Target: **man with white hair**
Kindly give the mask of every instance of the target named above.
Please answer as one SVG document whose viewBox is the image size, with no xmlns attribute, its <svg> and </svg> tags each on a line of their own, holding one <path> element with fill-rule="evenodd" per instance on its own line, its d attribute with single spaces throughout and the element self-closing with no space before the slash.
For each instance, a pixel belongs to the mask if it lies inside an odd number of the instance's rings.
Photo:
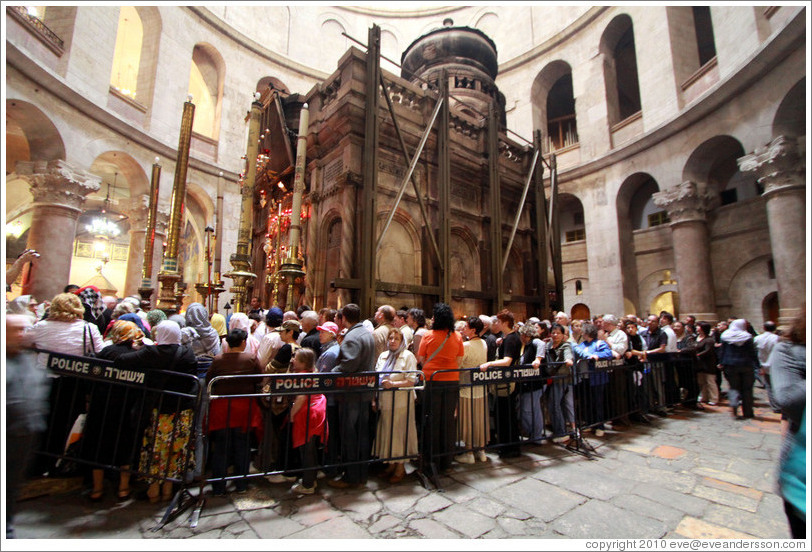
<svg viewBox="0 0 812 552">
<path fill-rule="evenodd" d="M 628 349 L 628 335 L 618 327 L 618 321 L 617 317 L 611 314 L 606 314 L 603 318 L 603 328 L 606 335 L 606 341 L 612 350 L 613 356 L 616 360 L 622 358 Z"/>
<path fill-rule="evenodd" d="M 375 341 L 375 359 L 382 353 L 387 350 L 387 344 L 389 333 L 393 326 L 396 312 L 392 306 L 388 305 L 381 305 L 377 310 L 374 317 L 375 322 L 377 325 L 373 332 L 373 336 Z"/>
<path fill-rule="evenodd" d="M 309 348 L 314 351 L 316 360 L 319 358 L 321 351 L 321 346 L 319 338 L 319 332 L 317 328 L 319 321 L 318 313 L 311 310 L 309 310 L 302 313 L 300 320 L 302 328 L 302 331 L 305 335 L 301 341 L 301 346 L 304 347 Z"/>
<path fill-rule="evenodd" d="M 497 336 L 491 332 L 491 327 L 494 317 L 483 314 L 478 317 L 483 323 L 483 329 L 480 338 L 486 343 L 487 349 L 487 361 L 491 361 L 495 360 L 498 346 L 497 343 Z"/>
</svg>

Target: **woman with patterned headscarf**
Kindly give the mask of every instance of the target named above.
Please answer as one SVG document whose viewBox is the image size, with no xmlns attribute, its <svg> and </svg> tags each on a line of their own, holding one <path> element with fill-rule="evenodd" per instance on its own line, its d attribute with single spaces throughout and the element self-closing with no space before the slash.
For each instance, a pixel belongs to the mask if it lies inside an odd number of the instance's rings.
<svg viewBox="0 0 812 552">
<path fill-rule="evenodd" d="M 129 415 L 137 393 L 123 384 L 94 381 L 90 391 L 90 404 L 84 434 L 83 457 L 90 462 L 121 467 L 117 497 L 120 502 L 130 498 L 130 475 L 128 471 L 133 461 L 134 442 L 123 437 L 135 435 Z M 134 322 L 120 319 L 115 320 L 107 336 L 113 342 L 98 353 L 98 359 L 114 360 L 123 354 L 139 349 L 145 337 L 144 333 Z M 93 488 L 88 498 L 93 502 L 98 502 L 103 498 L 104 486 L 104 469 L 92 469 Z"/>
<path fill-rule="evenodd" d="M 154 341 L 154 334 L 156 326 L 162 321 L 167 320 L 167 317 L 163 310 L 157 309 L 153 309 L 147 312 L 147 321 L 151 328 L 151 336 Z"/>
<path fill-rule="evenodd" d="M 100 333 L 103 334 L 109 322 L 104 313 L 105 306 L 102 300 L 102 295 L 99 289 L 94 286 L 85 286 L 74 292 L 80 299 L 84 308 L 84 320 L 97 326 Z"/>
<path fill-rule="evenodd" d="M 186 312 L 186 328 L 183 328 L 182 333 L 184 338 L 182 342 L 190 344 L 195 355 L 197 357 L 206 355 L 215 356 L 221 353 L 220 337 L 217 332 L 211 325 L 208 315 L 207 309 L 201 304 L 196 302 L 189 305 Z"/>
<path fill-rule="evenodd" d="M 189 454 L 188 445 L 192 430 L 194 400 L 190 396 L 190 378 L 170 375 L 160 371 L 180 372 L 184 374 L 195 375 L 197 370 L 197 361 L 190 347 L 181 344 L 181 330 L 177 323 L 171 320 L 164 320 L 155 327 L 155 345 L 146 345 L 135 351 L 123 354 L 116 359 L 116 366 L 123 369 L 134 368 L 147 369 L 147 386 L 151 389 L 165 390 L 158 397 L 147 396 L 141 409 L 149 419 L 137 430 L 136 434 L 143 432 L 143 442 L 140 454 L 139 472 L 152 476 L 147 494 L 151 502 L 172 499 L 172 480 L 182 480 L 189 465 Z"/>
</svg>

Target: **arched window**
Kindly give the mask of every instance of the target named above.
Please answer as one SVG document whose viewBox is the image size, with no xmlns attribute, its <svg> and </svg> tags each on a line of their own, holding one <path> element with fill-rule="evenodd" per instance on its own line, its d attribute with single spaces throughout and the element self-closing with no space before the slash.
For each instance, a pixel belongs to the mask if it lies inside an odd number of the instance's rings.
<svg viewBox="0 0 812 552">
<path fill-rule="evenodd" d="M 133 99 L 137 99 L 138 80 L 143 38 L 143 27 L 142 22 L 135 8 L 130 6 L 122 6 L 120 10 L 110 85 L 114 89 L 120 93 Z"/>
<path fill-rule="evenodd" d="M 193 97 L 195 105 L 195 114 L 193 124 L 193 132 L 199 135 L 216 141 L 219 133 L 219 121 L 223 84 L 223 65 L 222 58 L 216 50 L 209 46 L 199 44 L 194 47 L 189 83 L 189 92 Z"/>
<path fill-rule="evenodd" d="M 578 143 L 578 136 L 576 124 L 575 101 L 573 95 L 572 77 L 571 73 L 567 73 L 556 81 L 550 90 L 547 99 L 547 121 L 548 137 L 550 144 L 550 149 L 554 151 Z"/>
<path fill-rule="evenodd" d="M 693 6 L 692 8 L 697 47 L 700 67 L 704 65 L 717 56 L 716 53 L 712 21 L 709 6 Z"/>
<path fill-rule="evenodd" d="M 638 113 L 641 109 L 641 105 L 636 58 L 636 50 L 632 20 L 628 15 L 623 14 L 614 18 L 605 31 L 601 39 L 601 51 L 604 56 L 604 74 L 606 83 L 610 125 L 614 125 Z"/>
</svg>

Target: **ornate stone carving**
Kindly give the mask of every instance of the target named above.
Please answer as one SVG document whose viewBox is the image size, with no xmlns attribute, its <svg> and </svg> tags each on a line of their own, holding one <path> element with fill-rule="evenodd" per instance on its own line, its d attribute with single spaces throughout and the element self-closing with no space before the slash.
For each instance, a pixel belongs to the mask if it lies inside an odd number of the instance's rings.
<svg viewBox="0 0 812 552">
<path fill-rule="evenodd" d="M 741 172 L 755 172 L 759 181 L 765 188 L 764 195 L 799 187 L 803 188 L 805 184 L 805 155 L 801 155 L 806 146 L 803 138 L 799 140 L 778 136 L 770 144 L 755 149 L 754 153 L 742 157 L 737 160 Z"/>
<path fill-rule="evenodd" d="M 128 213 L 130 228 L 130 232 L 144 232 L 146 229 L 146 222 L 149 209 L 149 195 L 142 195 L 131 199 L 129 206 Z"/>
<path fill-rule="evenodd" d="M 713 195 L 706 191 L 698 189 L 697 184 L 691 181 L 686 181 L 663 191 L 653 194 L 653 201 L 657 206 L 667 210 L 672 224 L 690 221 L 705 221 L 707 212 L 713 199 Z"/>
<path fill-rule="evenodd" d="M 156 215 L 156 221 L 155 230 L 156 234 L 160 235 L 165 236 L 168 228 L 170 214 L 170 210 L 166 207 L 162 208 L 159 205 Z"/>
<path fill-rule="evenodd" d="M 16 175 L 25 180 L 29 183 L 35 204 L 39 203 L 62 206 L 80 212 L 87 196 L 100 189 L 101 178 L 85 171 L 74 167 L 63 160 L 54 160 L 50 161 L 18 161 L 16 165 Z"/>
</svg>

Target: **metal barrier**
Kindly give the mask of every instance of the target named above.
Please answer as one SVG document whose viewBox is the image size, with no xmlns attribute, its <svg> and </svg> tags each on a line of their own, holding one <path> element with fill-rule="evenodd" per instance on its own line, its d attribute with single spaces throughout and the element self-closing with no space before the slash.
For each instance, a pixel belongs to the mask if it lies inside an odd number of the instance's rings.
<svg viewBox="0 0 812 552">
<path fill-rule="evenodd" d="M 633 414 L 648 414 L 652 409 L 665 414 L 665 409 L 681 404 L 695 403 L 698 393 L 695 357 L 689 353 L 650 354 L 646 362 L 630 363 L 623 360 L 580 360 L 576 362 L 575 396 L 578 430 L 604 429 L 604 423 L 626 418 Z"/>
<path fill-rule="evenodd" d="M 166 522 L 178 506 L 194 466 L 195 420 L 202 399 L 202 389 L 196 376 L 176 372 L 145 369 L 121 369 L 111 361 L 39 350 L 40 355 L 47 355 L 46 366 L 51 375 L 50 408 L 47 428 L 35 453 L 38 470 L 55 475 L 67 475 L 72 471 L 80 472 L 82 467 L 119 472 L 125 478 L 139 476 L 151 482 L 179 484 L 181 489 L 175 492 L 162 522 Z"/>
<path fill-rule="evenodd" d="M 292 481 L 301 476 L 305 487 L 312 488 L 318 469 L 333 477 L 343 472 L 348 483 L 365 483 L 370 464 L 416 460 L 422 484 L 440 489 L 439 474 L 451 465 L 454 456 L 495 449 L 503 457 L 519 456 L 521 446 L 561 437 L 565 448 L 591 458 L 596 450 L 583 439 L 583 431 L 628 415 L 696 401 L 698 386 L 692 354 L 650 355 L 649 362 L 630 364 L 620 361 L 579 361 L 570 369 L 560 362 L 489 369 L 436 370 L 427 380 L 422 371 L 394 372 L 406 386 L 387 388 L 382 385 L 384 373 L 295 373 L 219 376 L 211 379 L 203 395 L 202 379 L 192 375 L 146 369 L 121 371 L 111 361 L 48 352 L 47 367 L 54 375 L 49 428 L 39 456 L 181 485 L 156 530 L 194 505 L 191 523 L 195 527 L 205 502 L 205 487 L 210 483 L 215 494 L 224 492 L 229 481 L 241 492 L 251 478 L 268 477 L 274 482 Z M 87 415 L 84 437 L 69 449 L 66 444 L 72 423 L 81 412 Z M 199 486 L 197 497 L 188 491 Z"/>
<path fill-rule="evenodd" d="M 519 456 L 521 445 L 536 444 L 558 437 L 577 440 L 572 388 L 573 372 L 562 363 L 546 363 L 537 368 L 529 364 L 498 368 L 481 371 L 477 368 L 435 371 L 431 374 L 424 389 L 421 443 L 421 471 L 440 489 L 439 474 L 450 467 L 453 457 L 470 453 L 468 459 L 483 450 L 495 450 L 504 458 Z M 547 433 L 545 419 L 549 420 L 553 433 Z M 446 381 L 448 374 L 457 375 L 457 380 Z"/>
</svg>

